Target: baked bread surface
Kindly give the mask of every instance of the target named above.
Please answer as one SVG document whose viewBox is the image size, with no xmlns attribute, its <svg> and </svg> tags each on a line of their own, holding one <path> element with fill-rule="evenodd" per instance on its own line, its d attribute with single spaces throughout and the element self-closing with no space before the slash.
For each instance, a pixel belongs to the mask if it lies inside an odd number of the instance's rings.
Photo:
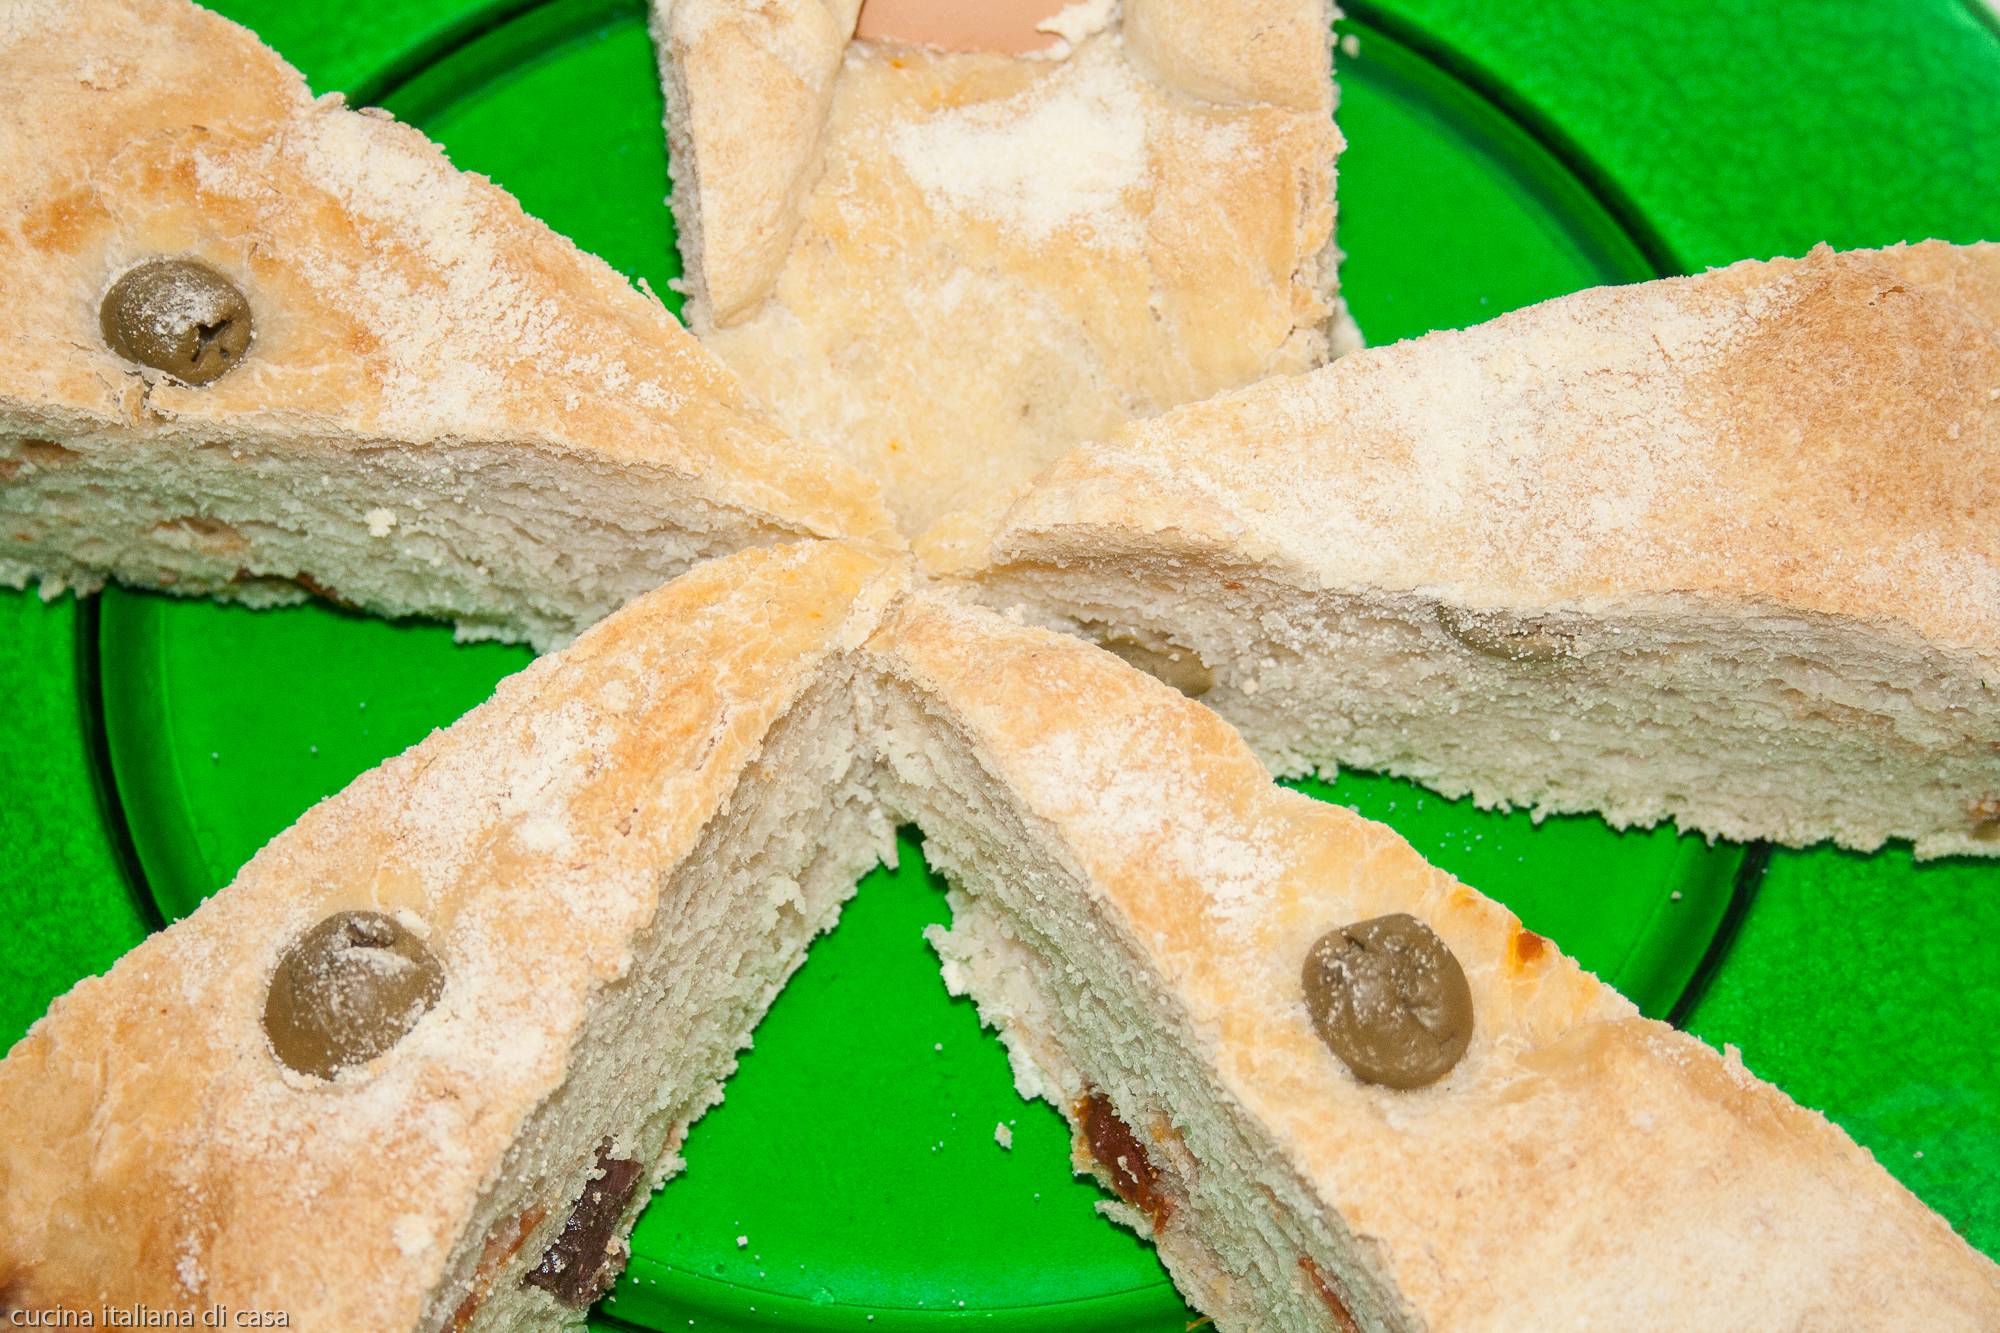
<svg viewBox="0 0 2000 1333">
<path fill-rule="evenodd" d="M 1065 455 L 1004 517 L 983 548 L 940 555 L 953 569 L 1133 552 L 1257 562 L 1309 586 L 1439 591 L 1465 607 L 1600 606 L 1652 596 L 1689 595 L 1859 619 L 2000 662 L 2000 244 L 1926 244 L 1739 264 L 1699 276 L 1578 292 L 1463 331 L 1437 333 L 1182 408 Z"/>
<path fill-rule="evenodd" d="M 895 571 L 858 547 L 815 544 L 761 549 L 703 566 L 505 683 L 492 701 L 306 814 L 202 909 L 59 1001 L 0 1064 L 0 1113 L 18 1130 L 0 1143 L 0 1291 L 22 1308 L 131 1303 L 287 1308 L 308 1328 L 431 1326 L 475 1292 L 444 1283 L 445 1266 L 532 1116 L 572 1076 L 583 1026 L 628 980 L 666 879 L 723 811 L 757 798 L 744 785 L 772 728 L 834 653 L 863 654 L 862 692 L 907 689 L 934 730 L 956 737 L 1025 820 L 1041 856 L 1072 868 L 1080 897 L 1047 908 L 1102 935 L 1143 981 L 1139 1000 L 1220 1092 L 1263 1167 L 1308 1202 L 1297 1221 L 1311 1252 L 1372 1327 L 1991 1327 L 2000 1314 L 2000 1277 L 1835 1127 L 1693 1039 L 1646 1019 L 1499 906 L 1429 865 L 1390 829 L 1275 787 L 1240 738 L 1212 713 L 1101 651 L 926 590 L 906 594 Z M 1359 1084 L 1313 1035 L 1299 980 L 1305 952 L 1328 929 L 1391 912 L 1411 912 L 1442 935 L 1469 975 L 1477 1020 L 1470 1050 L 1442 1082 L 1412 1093 Z M 316 920 L 347 907 L 392 911 L 423 936 L 446 970 L 441 1000 L 389 1054 L 323 1083 L 282 1069 L 259 1026 L 272 958 Z M 1202 1238 L 1170 1224 L 1155 1237 L 1175 1264 Z M 1147 1134 L 1174 1134 L 1174 1104 Z"/>
<path fill-rule="evenodd" d="M 348 111 L 336 94 L 314 100 L 298 75 L 245 29 L 181 0 L 7 0 L 0 20 L 0 320 L 11 353 L 0 364 L 0 433 L 60 444 L 73 435 L 174 441 L 196 449 L 274 437 L 295 442 L 326 468 L 368 463 L 372 452 L 487 443 L 554 456 L 585 475 L 624 472 L 670 485 L 680 505 L 713 523 L 778 536 L 890 535 L 871 484 L 782 432 L 659 303 L 534 219 L 486 178 L 454 170 L 436 145 L 379 111 Z M 200 259 L 241 286 L 254 312 L 255 338 L 242 364 L 207 386 L 188 386 L 122 359 L 102 343 L 98 303 L 120 272 L 157 257 Z M 0 485 L 26 465 L 60 466 L 61 455 L 30 449 L 0 463 Z"/>
<path fill-rule="evenodd" d="M 1597 813 L 1619 828 L 1671 820 L 1712 837 L 1872 849 L 1907 839 L 1919 857 L 2000 853 L 2000 245 L 1922 245 L 1741 264 L 1700 276 L 1576 293 L 1460 332 L 1438 333 L 1184 407 L 1072 451 L 1013 499 L 938 527 L 919 547 L 932 571 L 1052 627 L 1139 649 L 1229 719 L 1276 772 L 1386 771 L 1486 806 Z"/>
<path fill-rule="evenodd" d="M 462 1302 L 488 1293 L 440 1286 L 487 1238 L 467 1234 L 487 1192 L 534 1188 L 501 1174 L 567 1170 L 548 1144 L 516 1141 L 586 1056 L 580 1038 L 593 1011 L 633 984 L 634 954 L 663 911 L 663 886 L 714 817 L 755 795 L 739 790 L 771 730 L 834 655 L 858 647 L 898 584 L 882 559 L 841 543 L 760 548 L 702 566 L 505 681 L 490 701 L 306 813 L 198 910 L 59 999 L 0 1063 L 0 1307 L 285 1310 L 296 1328 L 339 1330 L 451 1327 Z M 279 950 L 325 916 L 347 908 L 389 912 L 417 932 L 443 964 L 446 985 L 434 1006 L 390 1052 L 326 1081 L 293 1072 L 275 1060 L 262 1023 L 266 993 Z M 548 1243 L 562 1217 L 537 1213 L 499 1226 L 497 1253 Z M 643 1059 L 623 1076 L 648 1077 Z"/>
<path fill-rule="evenodd" d="M 1314 366 L 1354 339 L 1335 294 L 1333 96 L 1329 7 L 1317 0 L 1271 5 L 1128 4 L 1119 18 L 1105 6 L 1049 59 L 848 41 L 850 9 L 803 0 L 748 10 L 701 0 L 656 5 L 681 232 L 690 241 L 690 325 L 789 426 L 881 480 L 906 533 L 1027 479 L 1072 442 L 1107 433 L 1124 421 L 1271 374 Z"/>
<path fill-rule="evenodd" d="M 677 190 L 692 195 L 696 203 L 677 212 L 691 301 L 717 324 L 731 324 L 768 293 L 787 252 L 818 170 L 822 140 L 844 51 L 854 31 L 862 0 L 785 0 L 748 6 L 731 0 L 657 0 L 652 9 L 652 29 L 667 98 L 667 125 Z"/>
<path fill-rule="evenodd" d="M 869 645 L 877 667 L 925 697 L 938 729 L 959 736 L 1059 860 L 1075 867 L 1086 896 L 1052 909 L 1111 933 L 1151 988 L 1141 999 L 1172 1023 L 1285 1174 L 1303 1183 L 1359 1257 L 1369 1286 L 1393 1297 L 1381 1326 L 1445 1329 L 1598 1328 L 1990 1328 L 2000 1325 L 2000 1270 L 1968 1246 L 1834 1125 L 1749 1074 L 1739 1058 L 1649 1019 L 1501 907 L 1427 863 L 1391 829 L 1277 787 L 1240 738 L 1210 711 L 1086 644 L 923 593 L 902 602 Z M 1470 979 L 1477 1023 L 1469 1052 L 1438 1084 L 1410 1092 L 1359 1083 L 1313 1033 L 1299 979 L 1308 949 L 1327 930 L 1396 911 L 1414 914 L 1446 940 Z M 1174 1265 L 1174 1223 L 1159 1240 Z"/>
</svg>

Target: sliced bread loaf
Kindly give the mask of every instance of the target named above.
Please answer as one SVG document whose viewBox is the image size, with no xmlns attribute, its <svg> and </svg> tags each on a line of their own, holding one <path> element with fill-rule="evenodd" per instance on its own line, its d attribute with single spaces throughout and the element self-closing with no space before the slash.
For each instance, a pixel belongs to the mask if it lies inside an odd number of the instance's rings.
<svg viewBox="0 0 2000 1333">
<path fill-rule="evenodd" d="M 814 536 L 894 537 L 874 487 L 826 454 L 787 436 L 653 298 L 533 219 L 487 179 L 454 170 L 434 143 L 383 115 L 311 97 L 299 75 L 244 29 L 181 0 L 12 0 L 0 19 L 0 337 L 0 584 L 93 590 L 108 579 L 269 605 L 314 593 L 380 613 L 442 616 L 468 635 L 556 642 L 699 560 L 747 546 Z"/>
<path fill-rule="evenodd" d="M 863 728 L 884 748 L 884 801 L 926 832 L 925 857 L 951 879 L 952 924 L 931 929 L 950 987 L 971 997 L 1008 1046 L 1021 1092 L 1050 1099 L 1072 1123 L 1077 1163 L 1121 1196 L 1112 1213 L 1153 1239 L 1183 1295 L 1224 1330 L 1817 1329 L 1989 1329 L 2000 1325 L 2000 1274 L 1833 1125 L 1749 1074 L 1739 1059 L 1647 1018 L 1499 906 L 1427 863 L 1391 829 L 1277 787 L 1241 739 L 1215 714 L 1084 643 L 921 593 L 899 604 L 867 647 L 873 695 Z"/>
<path fill-rule="evenodd" d="M 855 39 L 854 0 L 655 0 L 653 23 L 667 97 L 675 212 L 687 256 L 690 326 L 788 426 L 880 480 L 906 533 L 1028 479 L 1066 447 L 1140 416 L 1275 373 L 1314 366 L 1355 339 L 1336 293 L 1331 5 L 1324 0 L 1148 0 L 1068 6 L 1052 47 L 1025 55 Z"/>
<path fill-rule="evenodd" d="M 200 909 L 57 1001 L 0 1065 L 0 1311 L 282 1311 L 295 1329 L 473 1329 L 575 1326 L 621 1264 L 624 1232 L 654 1185 L 674 1171 L 687 1125 L 711 1106 L 767 1004 L 889 841 L 855 728 L 853 654 L 901 582 L 895 569 L 849 545 L 822 543 L 763 548 L 705 564 L 503 683 L 492 700 L 306 813 Z"/>
<path fill-rule="evenodd" d="M 930 551 L 933 564 L 969 581 L 986 600 L 1107 643 L 1212 703 L 1279 772 L 1347 765 L 1399 774 L 1480 803 L 1601 812 L 1619 826 L 1668 819 L 1713 836 L 1870 847 L 1910 839 L 1919 856 L 2000 853 L 2000 245 L 1926 245 L 1738 265 L 1697 277 L 1586 291 L 1458 332 L 1438 333 L 1181 409 L 1067 456 L 989 530 Z"/>
</svg>

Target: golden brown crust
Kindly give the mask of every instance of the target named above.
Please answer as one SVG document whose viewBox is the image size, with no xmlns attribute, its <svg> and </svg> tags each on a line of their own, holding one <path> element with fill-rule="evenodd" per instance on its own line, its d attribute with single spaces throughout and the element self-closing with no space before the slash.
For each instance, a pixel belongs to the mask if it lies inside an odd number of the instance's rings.
<svg viewBox="0 0 2000 1333">
<path fill-rule="evenodd" d="M 1003 520 L 984 555 L 1001 564 L 1151 552 L 1252 561 L 1308 588 L 1425 591 L 1474 607 L 1590 609 L 1675 594 L 1830 614 L 1911 631 L 1942 647 L 2000 657 L 2000 244 L 1954 248 L 1933 241 L 1914 247 L 1741 264 L 1697 277 L 1577 293 L 1462 332 L 1439 333 L 1178 410 L 1064 457 Z M 955 573 L 977 567 L 959 545 Z"/>
<path fill-rule="evenodd" d="M 1925 290 L 1987 324 L 1995 337 L 2000 339 L 2000 263 L 1993 244 L 1951 245 L 1935 242 L 1876 251 L 1883 262 L 1910 285 Z"/>
<path fill-rule="evenodd" d="M 14 0 L 0 16 L 0 272 L 0 329 L 12 351 L 0 366 L 0 412 L 16 434 L 121 431 L 221 443 L 259 433 L 367 448 L 489 441 L 544 450 L 588 467 L 629 468 L 676 480 L 721 523 L 745 522 L 800 535 L 889 535 L 870 484 L 780 432 L 658 303 L 524 213 L 509 195 L 480 177 L 455 172 L 435 145 L 380 113 L 347 111 L 334 96 L 313 101 L 298 75 L 242 28 L 179 0 Z M 199 257 L 243 286 L 255 311 L 256 338 L 246 363 L 209 386 L 191 389 L 143 372 L 104 348 L 97 330 L 98 301 L 120 271 L 154 256 Z"/>
<path fill-rule="evenodd" d="M 1329 118 L 1335 110 L 1331 48 L 1326 38 L 1338 13 L 1334 5 L 1322 3 L 1271 4 L 1264 0 L 1124 0 L 1123 29 L 1132 51 L 1160 81 L 1201 100 L 1233 104 L 1266 103 Z"/>
<path fill-rule="evenodd" d="M 1259 1134 L 1342 1222 L 1412 1318 L 1433 1329 L 1606 1328 L 1990 1328 L 2000 1324 L 2000 1275 L 1830 1123 L 1747 1074 L 1739 1061 L 1648 1019 L 1496 905 L 1428 864 L 1390 829 L 1278 788 L 1240 739 L 1210 712 L 1090 646 L 920 593 L 905 600 L 869 644 L 873 662 L 921 691 L 1071 863 L 1081 866 L 1114 927 Z M 1398 910 L 1428 921 L 1461 959 L 1473 989 L 1477 1027 L 1467 1056 L 1438 1085 L 1410 1093 L 1359 1084 L 1314 1035 L 1298 980 L 1307 949 L 1327 929 Z"/>
<path fill-rule="evenodd" d="M 1183 5 L 1146 9 L 1145 55 L 1116 26 L 1083 38 L 1058 60 L 855 41 L 848 47 L 822 114 L 769 51 L 715 73 L 751 20 L 702 28 L 709 51 L 682 32 L 685 0 L 664 6 L 669 100 L 683 100 L 680 157 L 697 165 L 673 200 L 685 234 L 697 236 L 694 287 L 735 292 L 689 308 L 693 328 L 787 424 L 881 480 L 907 533 L 1031 476 L 1063 449 L 1133 418 L 1270 374 L 1318 365 L 1334 346 L 1334 162 L 1342 143 L 1331 119 L 1330 32 L 1321 0 L 1288 0 L 1213 49 L 1212 21 Z M 714 239 L 724 230 L 790 239 L 775 270 L 736 261 Z M 782 101 L 792 109 L 752 138 L 705 128 L 748 124 L 748 110 Z M 769 226 L 762 208 L 782 196 L 798 207 Z M 820 149 L 802 175 L 798 153 L 815 135 Z M 754 181 L 756 201 L 734 201 L 735 182 Z"/>
<path fill-rule="evenodd" d="M 21 1307 L 146 1304 L 158 1310 L 224 1305 L 290 1311 L 294 1328 L 415 1328 L 451 1251 L 527 1116 L 564 1081 L 584 1019 L 602 988 L 631 968 L 635 936 L 652 920 L 665 878 L 734 789 L 771 727 L 835 654 L 859 646 L 898 581 L 879 559 L 842 544 L 805 544 L 759 549 L 705 564 L 503 683 L 491 701 L 308 812 L 197 912 L 59 1000 L 0 1064 L 0 1286 Z M 350 907 L 395 913 L 416 928 L 446 969 L 441 1000 L 391 1052 L 329 1083 L 288 1072 L 272 1057 L 260 1020 L 277 951 L 326 914 Z"/>
<path fill-rule="evenodd" d="M 672 142 L 676 193 L 691 201 L 679 210 L 692 304 L 703 319 L 721 327 L 733 323 L 768 294 L 798 226 L 807 195 L 817 175 L 821 143 L 844 50 L 854 31 L 861 0 L 773 0 L 753 6 L 730 0 L 656 0 L 652 27 L 668 104 L 667 129 Z"/>
</svg>

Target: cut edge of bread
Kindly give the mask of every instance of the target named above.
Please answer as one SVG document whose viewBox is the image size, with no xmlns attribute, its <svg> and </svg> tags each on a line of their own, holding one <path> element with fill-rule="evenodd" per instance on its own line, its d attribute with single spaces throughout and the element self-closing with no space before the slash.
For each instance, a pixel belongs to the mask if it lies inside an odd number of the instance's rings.
<svg viewBox="0 0 2000 1333">
<path fill-rule="evenodd" d="M 18 95 L 0 132 L 0 330 L 15 350 L 0 367 L 0 581 L 86 589 L 109 578 L 268 603 L 320 585 L 368 609 L 454 618 L 467 633 L 557 643 L 626 598 L 707 557 L 771 541 L 847 537 L 899 545 L 877 487 L 826 451 L 788 437 L 652 295 L 543 225 L 486 178 L 455 170 L 435 143 L 383 113 L 311 96 L 299 74 L 244 28 L 181 0 L 110 0 L 90 5 L 17 5 L 0 37 L 0 80 Z M 199 260 L 245 296 L 255 330 L 239 363 L 200 387 L 126 359 L 104 342 L 98 305 L 123 273 L 154 259 Z"/>
<path fill-rule="evenodd" d="M 900 565 L 850 544 L 808 543 L 738 553 L 665 586 L 503 682 L 487 703 L 308 811 L 200 908 L 58 1000 L 0 1062 L 0 1104 L 18 1127 L 0 1149 L 0 1282 L 10 1308 L 126 1306 L 284 1309 L 300 1327 L 475 1329 L 579 1324 L 585 1311 L 528 1282 L 607 1163 L 634 1172 L 580 1291 L 596 1293 L 649 1189 L 677 1170 L 685 1128 L 714 1103 L 761 1013 L 891 840 L 855 725 L 855 653 L 906 580 Z M 276 959 L 314 923 L 348 908 L 389 913 L 426 943 L 445 975 L 437 1000 L 387 1053 L 326 1079 L 293 1071 L 276 1059 L 262 1017 Z"/>
<path fill-rule="evenodd" d="M 1748 1074 L 1738 1058 L 1650 1020 L 1498 905 L 1430 866 L 1389 829 L 1275 786 L 1238 736 L 1211 713 L 1088 646 L 920 593 L 905 600 L 870 643 L 869 670 L 882 682 L 867 730 L 884 748 L 888 807 L 924 828 L 926 859 L 951 880 L 952 923 L 929 932 L 953 992 L 969 994 L 1009 1047 L 1021 1093 L 1051 1100 L 1072 1124 L 1077 1164 L 1122 1196 L 1106 1210 L 1154 1240 L 1181 1290 L 1224 1330 L 1656 1325 L 1665 1316 L 1690 1325 L 1988 1327 L 2000 1314 L 2000 1273 L 1831 1123 Z M 1438 1084 L 1405 1092 L 1360 1083 L 1313 1033 L 1299 973 L 1321 932 L 1394 911 L 1428 923 L 1464 965 L 1477 1014 L 1471 1049 Z"/>
<path fill-rule="evenodd" d="M 1704 275 L 1566 296 L 1465 331 L 1432 335 L 1190 405 L 1068 454 L 1029 488 L 919 545 L 931 573 L 1054 629 L 1190 655 L 1213 684 L 1204 695 L 1280 774 L 1351 767 L 1412 777 L 1450 796 L 1549 813 L 1595 810 L 1620 827 L 1672 819 L 1707 836 L 1872 848 L 1907 839 L 1920 857 L 2000 854 L 2000 548 L 1990 519 L 2000 508 L 2000 400 L 2000 247 L 1929 244 L 1738 265 Z"/>
</svg>

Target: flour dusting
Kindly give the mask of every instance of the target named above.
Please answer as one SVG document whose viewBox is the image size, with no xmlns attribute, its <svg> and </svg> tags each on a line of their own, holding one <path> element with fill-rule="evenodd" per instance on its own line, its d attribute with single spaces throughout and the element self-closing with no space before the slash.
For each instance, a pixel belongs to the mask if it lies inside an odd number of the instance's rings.
<svg viewBox="0 0 2000 1333">
<path fill-rule="evenodd" d="M 895 129 L 892 143 L 896 157 L 932 206 L 988 217 L 1037 241 L 1076 227 L 1103 244 L 1136 244 L 1139 232 L 1129 211 L 1120 207 L 1127 193 L 1145 184 L 1149 171 L 1145 109 L 1135 75 L 1114 50 L 1093 50 L 1062 66 L 1020 93 L 999 101 L 948 110 Z"/>
</svg>

